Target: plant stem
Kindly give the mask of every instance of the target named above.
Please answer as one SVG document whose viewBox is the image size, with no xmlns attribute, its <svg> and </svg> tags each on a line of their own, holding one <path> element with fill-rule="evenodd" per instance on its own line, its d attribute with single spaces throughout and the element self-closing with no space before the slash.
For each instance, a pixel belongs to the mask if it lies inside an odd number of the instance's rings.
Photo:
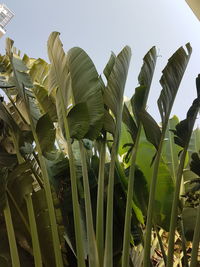
<svg viewBox="0 0 200 267">
<path fill-rule="evenodd" d="M 27 210 L 28 212 L 29 220 L 31 231 L 31 235 L 33 248 L 33 252 L 34 258 L 35 266 L 40 267 L 42 267 L 43 266 L 41 254 L 39 241 L 38 236 L 37 228 L 34 211 L 33 206 L 32 199 L 30 194 L 29 193 L 26 197 Z"/>
<path fill-rule="evenodd" d="M 26 219 L 20 209 L 18 205 L 13 197 L 11 192 L 10 192 L 8 188 L 6 190 L 9 198 L 10 198 L 18 213 L 22 221 L 23 222 L 26 229 L 29 233 L 30 235 L 30 228 Z"/>
<path fill-rule="evenodd" d="M 200 224 L 200 205 L 198 206 L 196 222 L 195 226 L 194 237 L 193 235 L 192 249 L 191 262 L 190 267 L 196 267 L 198 264 L 197 259 L 199 247 L 200 237 L 200 226 L 199 228 Z"/>
<path fill-rule="evenodd" d="M 141 127 L 139 127 L 136 140 L 134 145 L 131 158 L 131 162 L 129 175 L 128 184 L 128 190 L 126 204 L 125 222 L 124 229 L 123 247 L 122 256 L 122 267 L 128 267 L 129 265 L 129 253 L 130 243 L 131 223 L 132 207 L 133 191 L 134 187 L 135 171 L 135 165 L 136 161 L 137 153 L 139 142 L 140 137 Z"/>
<path fill-rule="evenodd" d="M 167 261 L 167 257 L 165 251 L 161 237 L 157 226 L 155 224 L 154 227 L 155 228 L 158 240 L 162 254 L 165 265 L 166 266 Z"/>
<path fill-rule="evenodd" d="M 104 263 L 103 267 L 112 267 L 113 265 L 113 204 L 114 184 L 114 176 L 115 164 L 117 145 L 116 141 L 115 139 L 111 150 L 111 159 L 109 173 L 109 177 L 107 193 L 107 202 L 106 221 L 106 231 L 105 244 Z"/>
<path fill-rule="evenodd" d="M 100 156 L 99 170 L 98 179 L 98 184 L 97 203 L 96 223 L 96 235 L 98 252 L 99 256 L 99 260 L 100 266 L 103 266 L 104 252 L 104 179 L 105 163 L 106 149 L 105 145 L 105 141 L 101 141 Z"/>
<path fill-rule="evenodd" d="M 169 267 L 173 266 L 173 262 L 174 246 L 175 232 L 177 224 L 178 212 L 178 205 L 180 190 L 181 183 L 183 170 L 184 166 L 185 159 L 187 152 L 187 146 L 185 146 L 181 154 L 180 163 L 178 169 L 176 180 L 176 182 L 174 194 L 172 206 L 171 217 L 170 224 L 169 237 L 168 248 L 168 252 L 167 267 Z"/>
<path fill-rule="evenodd" d="M 45 160 L 42 154 L 42 152 L 38 138 L 36 132 L 32 117 L 31 116 L 30 111 L 28 107 L 29 105 L 27 107 L 27 111 L 28 113 L 31 126 L 31 128 L 36 145 L 38 156 L 39 161 L 43 179 L 44 181 L 44 186 L 47 203 L 49 214 L 51 229 L 52 236 L 54 249 L 55 257 L 56 267 L 63 267 L 63 262 L 62 258 L 61 249 L 58 231 L 54 207 L 51 190 L 48 173 Z M 28 98 L 26 102 L 27 104 L 28 102 Z"/>
<path fill-rule="evenodd" d="M 154 164 L 153 174 L 150 186 L 149 200 L 147 214 L 146 234 L 145 238 L 144 249 L 144 267 L 149 267 L 151 263 L 150 255 L 151 245 L 151 238 L 152 228 L 153 222 L 152 224 L 154 210 L 156 186 L 157 182 L 157 178 L 160 160 L 161 156 L 162 148 L 162 144 L 164 139 L 164 135 L 165 131 L 163 131 L 162 134 L 158 150 L 156 156 Z"/>
<path fill-rule="evenodd" d="M 76 172 L 75 165 L 70 136 L 68 123 L 66 115 L 66 110 L 61 90 L 59 88 L 58 92 L 58 96 L 61 103 L 62 116 L 64 124 L 65 133 L 69 159 L 70 173 L 71 184 L 72 190 L 72 197 L 73 211 L 74 221 L 75 231 L 76 245 L 77 259 L 78 267 L 85 267 L 84 251 L 82 234 L 79 203 L 78 197 L 77 184 Z"/>
<path fill-rule="evenodd" d="M 92 267 L 99 267 L 99 260 L 98 256 L 97 245 L 95 237 L 93 222 L 92 209 L 91 204 L 90 189 L 88 175 L 87 163 L 86 160 L 85 149 L 82 142 L 80 140 L 79 143 L 80 151 L 81 155 L 82 171 L 83 175 L 84 193 L 86 215 L 87 235 L 89 251 L 89 266 Z"/>
<path fill-rule="evenodd" d="M 4 214 L 6 225 L 8 237 L 10 249 L 12 264 L 12 266 L 19 267 L 20 267 L 20 263 L 18 251 L 16 241 L 13 224 L 12 221 L 11 213 L 8 200 L 7 201 L 6 206 L 4 210 Z"/>
<path fill-rule="evenodd" d="M 179 222 L 180 228 L 180 232 L 182 244 L 182 247 L 184 259 L 183 258 L 184 262 L 184 267 L 189 267 L 188 260 L 188 258 L 186 248 L 186 244 L 185 233 L 183 223 L 182 217 L 180 217 Z"/>
</svg>

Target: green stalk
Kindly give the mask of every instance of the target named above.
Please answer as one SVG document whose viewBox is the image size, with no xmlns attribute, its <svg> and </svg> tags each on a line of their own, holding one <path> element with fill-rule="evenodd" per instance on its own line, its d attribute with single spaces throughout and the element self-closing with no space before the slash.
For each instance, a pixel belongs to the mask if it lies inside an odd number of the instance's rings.
<svg viewBox="0 0 200 267">
<path fill-rule="evenodd" d="M 123 243 L 122 260 L 122 267 L 128 267 L 129 265 L 129 261 L 130 241 L 131 225 L 132 205 L 133 193 L 135 174 L 135 166 L 137 154 L 137 150 L 138 150 L 140 136 L 141 130 L 141 125 L 138 130 L 137 136 L 132 153 L 131 160 L 130 170 L 129 174 L 128 185 L 128 190 L 126 204 L 125 222 L 124 229 Z"/>
<path fill-rule="evenodd" d="M 157 226 L 155 224 L 154 227 L 155 228 L 158 240 L 162 254 L 165 266 L 166 266 L 167 261 L 167 257 L 165 251 L 161 237 Z"/>
<path fill-rule="evenodd" d="M 89 266 L 92 267 L 100 267 L 99 262 L 97 247 L 97 245 L 95 237 L 93 222 L 92 209 L 91 204 L 90 189 L 88 175 L 87 163 L 86 160 L 85 149 L 82 142 L 80 140 L 79 143 L 80 151 L 81 155 L 82 171 L 83 175 L 84 195 L 85 202 L 86 216 L 87 234 L 89 253 Z"/>
<path fill-rule="evenodd" d="M 178 206 L 180 190 L 181 184 L 182 176 L 185 160 L 185 159 L 187 152 L 187 148 L 188 146 L 186 145 L 183 150 L 181 154 L 180 164 L 179 165 L 177 174 L 176 181 L 174 196 L 172 206 L 171 217 L 170 224 L 169 237 L 168 250 L 167 267 L 169 267 L 173 266 L 173 262 L 174 246 L 175 232 L 177 224 L 178 212 Z"/>
<path fill-rule="evenodd" d="M 72 199 L 73 209 L 74 223 L 75 229 L 76 247 L 77 257 L 78 267 L 85 267 L 84 251 L 82 234 L 80 214 L 79 204 L 77 186 L 77 182 L 75 165 L 70 136 L 69 129 L 64 102 L 61 90 L 58 90 L 59 94 L 59 98 L 61 103 L 62 114 L 64 125 L 65 132 L 68 151 L 69 161 L 70 171 L 70 175 L 72 191 Z"/>
<path fill-rule="evenodd" d="M 29 193 L 26 197 L 26 202 L 29 219 L 30 226 L 31 230 L 31 235 L 33 248 L 33 252 L 34 258 L 35 266 L 40 267 L 42 267 L 43 266 L 39 242 L 37 229 L 35 217 L 33 206 L 32 199 L 30 194 Z"/>
<path fill-rule="evenodd" d="M 8 188 L 7 187 L 6 191 L 8 195 L 16 209 L 21 219 L 24 224 L 25 227 L 28 232 L 30 233 L 30 228 L 26 219 L 20 209 L 18 205 L 12 195 Z"/>
<path fill-rule="evenodd" d="M 113 265 L 113 204 L 114 184 L 114 177 L 115 163 L 117 146 L 116 139 L 115 139 L 112 147 L 111 154 L 111 159 L 109 173 L 109 177 L 107 193 L 107 202 L 106 221 L 106 231 L 105 244 L 104 263 L 103 267 L 112 267 Z"/>
<path fill-rule="evenodd" d="M 14 230 L 13 224 L 12 221 L 11 213 L 9 205 L 9 204 L 8 200 L 6 206 L 4 210 L 4 214 L 6 225 L 8 237 L 10 249 L 12 264 L 12 266 L 19 267 L 20 267 L 20 263 L 18 251 L 16 241 Z"/>
<path fill-rule="evenodd" d="M 153 216 L 155 197 L 156 188 L 158 172 L 161 155 L 162 150 L 162 146 L 165 134 L 165 130 L 166 128 L 167 127 L 163 128 L 162 134 L 155 160 L 154 165 L 153 174 L 150 186 L 149 200 L 147 214 L 147 218 L 146 231 L 144 247 L 144 267 L 149 267 L 151 264 L 150 256 L 151 244 L 151 237 L 153 221 Z"/>
<path fill-rule="evenodd" d="M 192 245 L 192 249 L 191 262 L 190 267 L 196 267 L 198 264 L 197 259 L 199 247 L 200 237 L 200 226 L 199 228 L 200 224 L 200 204 L 197 211 L 197 216 L 196 221 L 194 234 L 193 239 Z"/>
<path fill-rule="evenodd" d="M 188 260 L 187 252 L 186 247 L 186 241 L 184 228 L 183 223 L 182 217 L 180 217 L 179 221 L 180 231 L 182 246 L 183 254 L 184 260 L 183 258 L 184 263 L 184 267 L 189 267 Z"/>
<path fill-rule="evenodd" d="M 42 154 L 42 152 L 38 138 L 36 132 L 32 117 L 31 116 L 29 109 L 27 107 L 27 110 L 29 117 L 31 128 L 36 145 L 37 150 L 38 154 L 38 157 L 40 164 L 42 175 L 44 182 L 44 186 L 47 203 L 49 214 L 51 229 L 52 236 L 54 249 L 55 257 L 56 267 L 63 267 L 63 261 L 61 251 L 59 236 L 54 207 L 51 190 L 48 173 L 46 165 L 45 159 Z"/>
<path fill-rule="evenodd" d="M 104 180 L 105 162 L 106 150 L 105 143 L 103 140 L 101 144 L 100 155 L 99 171 L 98 178 L 98 186 L 97 201 L 97 205 L 96 224 L 96 235 L 98 252 L 99 256 L 99 260 L 100 266 L 103 266 L 104 252 Z"/>
<path fill-rule="evenodd" d="M 62 255 L 61 252 L 59 236 L 54 207 L 51 190 L 48 174 L 46 165 L 45 160 L 42 154 L 41 148 L 35 130 L 32 129 L 37 148 L 38 156 L 40 163 L 41 170 L 43 179 L 44 179 L 44 186 L 46 197 L 49 214 L 51 229 L 52 236 L 55 256 L 56 267 L 62 267 L 63 265 Z"/>
</svg>

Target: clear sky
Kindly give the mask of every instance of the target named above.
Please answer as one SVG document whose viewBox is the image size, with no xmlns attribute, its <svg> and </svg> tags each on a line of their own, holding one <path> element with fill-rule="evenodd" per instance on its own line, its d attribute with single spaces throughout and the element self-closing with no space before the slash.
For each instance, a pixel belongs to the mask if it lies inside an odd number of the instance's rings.
<svg viewBox="0 0 200 267">
<path fill-rule="evenodd" d="M 196 95 L 195 86 L 195 78 L 200 72 L 200 23 L 194 15 L 184 0 L 106 0 L 39 0 L 4 0 L 4 2 L 15 14 L 15 16 L 7 27 L 7 32 L 6 37 L 12 38 L 15 42 L 15 46 L 28 55 L 36 58 L 41 57 L 47 60 L 47 52 L 46 45 L 49 34 L 53 31 L 60 31 L 65 50 L 67 50 L 74 46 L 80 46 L 88 53 L 94 62 L 100 74 L 101 73 L 112 51 L 117 54 L 127 43 L 132 49 L 132 58 L 125 93 L 128 97 L 132 96 L 134 89 L 137 85 L 137 77 L 142 63 L 142 59 L 146 52 L 155 44 L 160 54 L 157 64 L 157 68 L 151 90 L 150 97 L 148 104 L 148 110 L 159 122 L 160 119 L 156 103 L 161 88 L 159 82 L 161 71 L 164 67 L 168 59 L 178 47 L 190 42 L 193 49 L 193 53 L 188 67 L 180 87 L 172 114 L 176 114 L 181 119 L 185 118 L 186 112 Z M 0 51 L 4 54 L 5 41 L 5 37 L 1 39 Z"/>
</svg>

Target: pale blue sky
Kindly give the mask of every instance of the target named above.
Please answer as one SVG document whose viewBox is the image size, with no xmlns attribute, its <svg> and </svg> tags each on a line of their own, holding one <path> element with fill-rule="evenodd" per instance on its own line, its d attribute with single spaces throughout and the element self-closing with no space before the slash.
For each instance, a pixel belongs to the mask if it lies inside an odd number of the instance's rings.
<svg viewBox="0 0 200 267">
<path fill-rule="evenodd" d="M 53 31 L 57 31 L 61 32 L 61 37 L 65 50 L 67 50 L 74 46 L 79 46 L 86 50 L 94 62 L 100 74 L 101 73 L 112 51 L 119 53 L 122 48 L 127 44 L 132 48 L 132 58 L 125 92 L 127 96 L 131 97 L 137 84 L 137 76 L 139 72 L 144 54 L 155 44 L 161 56 L 158 58 L 156 74 L 154 79 L 148 104 L 148 111 L 155 117 L 157 121 L 160 121 L 156 103 L 161 88 L 159 84 L 160 74 L 168 59 L 176 49 L 180 46 L 190 42 L 193 48 L 193 54 L 181 85 L 172 114 L 177 114 L 182 120 L 185 116 L 186 112 L 195 96 L 195 78 L 200 72 L 200 23 L 187 5 L 184 0 L 100 0 L 59 0 L 55 1 L 51 0 L 17 0 L 4 0 L 4 2 L 16 15 L 7 27 L 7 32 L 6 37 L 12 38 L 15 42 L 15 46 L 28 55 L 36 58 L 41 57 L 47 59 L 47 52 L 46 45 L 49 34 Z M 1 39 L 0 51 L 4 53 L 5 37 Z"/>
</svg>

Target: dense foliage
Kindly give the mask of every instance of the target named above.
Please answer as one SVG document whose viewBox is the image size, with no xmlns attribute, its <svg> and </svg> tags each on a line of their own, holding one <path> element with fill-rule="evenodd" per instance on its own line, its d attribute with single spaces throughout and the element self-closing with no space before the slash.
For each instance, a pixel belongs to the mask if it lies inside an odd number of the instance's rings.
<svg viewBox="0 0 200 267">
<path fill-rule="evenodd" d="M 177 117 L 170 118 L 171 110 L 180 84 L 189 60 L 192 50 L 189 44 L 180 48 L 172 55 L 163 71 L 160 81 L 162 89 L 157 103 L 161 118 L 161 125 L 156 122 L 146 110 L 146 105 L 157 59 L 156 47 L 152 47 L 145 56 L 138 80 L 139 84 L 130 100 L 124 103 L 124 91 L 132 50 L 127 46 L 116 56 L 113 52 L 102 74 L 99 75 L 92 61 L 85 51 L 78 47 L 74 47 L 65 54 L 58 33 L 53 31 L 48 40 L 48 52 L 50 64 L 41 59 L 30 58 L 26 55 L 20 56 L 20 52 L 13 45 L 13 41 L 8 38 L 6 46 L 6 55 L 0 57 L 0 87 L 4 93 L 0 100 L 0 245 L 0 266 L 57 266 L 123 267 L 134 266 L 178 266 L 197 266 L 200 232 L 199 228 L 200 218 L 199 192 L 200 188 L 200 131 L 193 129 L 200 105 L 200 76 L 197 77 L 197 96 L 187 113 L 185 120 L 179 121 Z"/>
</svg>

